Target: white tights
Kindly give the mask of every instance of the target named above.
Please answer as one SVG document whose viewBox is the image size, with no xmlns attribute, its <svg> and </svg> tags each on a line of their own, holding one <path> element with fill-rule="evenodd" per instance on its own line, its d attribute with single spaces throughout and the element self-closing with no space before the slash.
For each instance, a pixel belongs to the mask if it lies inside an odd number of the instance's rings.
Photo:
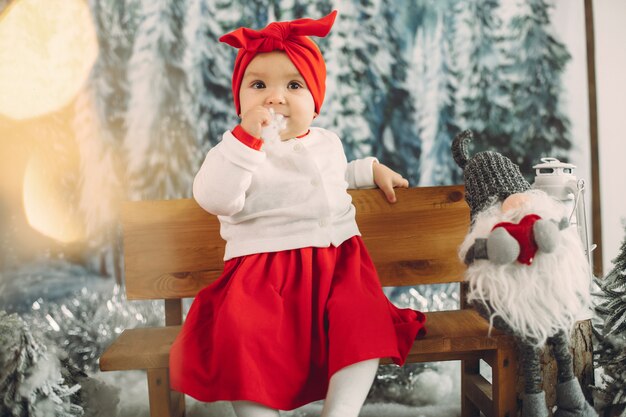
<svg viewBox="0 0 626 417">
<path fill-rule="evenodd" d="M 232 404 L 234 410 L 237 417 L 279 417 L 279 414 L 277 410 L 270 408 L 258 403 L 247 401 L 233 401 Z"/>
<path fill-rule="evenodd" d="M 331 377 L 328 390 L 321 417 L 357 417 L 369 391 L 377 371 L 379 359 L 371 359 L 348 366 L 338 371 Z M 278 410 L 267 407 L 261 404 L 248 401 L 233 401 L 232 405 L 237 417 L 279 417 Z"/>
</svg>

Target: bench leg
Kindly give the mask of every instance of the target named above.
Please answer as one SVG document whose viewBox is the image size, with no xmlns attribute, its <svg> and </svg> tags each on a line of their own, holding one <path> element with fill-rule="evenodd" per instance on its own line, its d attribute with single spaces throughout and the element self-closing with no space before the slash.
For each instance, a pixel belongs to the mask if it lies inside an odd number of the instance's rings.
<svg viewBox="0 0 626 417">
<path fill-rule="evenodd" d="M 170 390 L 169 381 L 169 372 L 167 368 L 160 368 L 156 369 L 151 369 L 147 370 L 148 386 L 149 401 L 151 417 L 182 417 L 185 413 L 185 409 L 184 394 Z"/>
<path fill-rule="evenodd" d="M 513 346 L 505 349 L 499 349 L 493 352 L 492 383 L 493 381 L 493 416 L 516 417 L 518 408 L 517 393 L 516 387 L 518 372 L 517 350 Z"/>
<path fill-rule="evenodd" d="M 480 417 L 480 411 L 479 409 L 470 398 L 470 394 L 468 391 L 471 376 L 475 375 L 479 375 L 479 359 L 470 359 L 466 360 L 463 360 L 461 364 L 461 417 Z"/>
</svg>

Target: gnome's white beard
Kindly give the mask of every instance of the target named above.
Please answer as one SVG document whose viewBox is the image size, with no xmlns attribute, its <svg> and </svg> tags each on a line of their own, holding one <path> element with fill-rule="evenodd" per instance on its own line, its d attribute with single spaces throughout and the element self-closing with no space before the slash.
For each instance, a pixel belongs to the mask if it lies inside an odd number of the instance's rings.
<svg viewBox="0 0 626 417">
<path fill-rule="evenodd" d="M 531 265 L 525 265 L 516 261 L 508 265 L 498 266 L 488 260 L 475 260 L 467 269 L 465 278 L 469 285 L 468 302 L 480 301 L 491 309 L 491 322 L 498 315 L 512 329 L 515 334 L 539 345 L 543 345 L 547 338 L 562 330 L 569 335 L 578 314 L 590 306 L 590 273 L 583 247 L 575 226 L 570 226 L 560 232 L 560 240 L 554 252 L 550 253 L 537 252 Z M 486 238 L 494 225 L 500 222 L 518 223 L 525 215 L 533 213 L 546 220 L 553 219 L 558 223 L 561 218 L 569 216 L 564 205 L 539 190 L 531 190 L 524 193 L 529 196 L 529 201 L 518 209 L 503 213 L 499 202 L 495 203 L 477 215 L 466 237 L 459 250 L 459 256 L 463 260 L 468 250 L 477 238 Z"/>
</svg>

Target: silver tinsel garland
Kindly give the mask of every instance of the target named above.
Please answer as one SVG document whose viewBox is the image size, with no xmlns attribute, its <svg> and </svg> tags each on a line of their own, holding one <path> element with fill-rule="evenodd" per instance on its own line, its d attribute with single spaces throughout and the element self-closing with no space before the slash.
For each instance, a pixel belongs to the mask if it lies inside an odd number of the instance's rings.
<svg viewBox="0 0 626 417">
<path fill-rule="evenodd" d="M 397 306 L 401 308 L 409 308 L 423 312 L 432 311 L 454 310 L 459 308 L 460 304 L 460 291 L 458 282 L 449 284 L 423 285 L 408 287 L 389 287 L 384 290 L 389 299 Z"/>
<path fill-rule="evenodd" d="M 14 273 L 0 285 L 4 289 L 5 304 L 22 313 L 25 320 L 34 328 L 43 333 L 58 349 L 60 358 L 67 363 L 67 369 L 77 369 L 92 375 L 98 368 L 98 359 L 106 347 L 126 328 L 163 325 L 164 305 L 158 301 L 128 301 L 122 288 L 105 279 L 91 274 L 84 269 L 63 261 L 49 261 L 28 267 Z M 370 401 L 399 403 L 409 405 L 419 405 L 422 400 L 415 392 L 421 381 L 420 375 L 427 371 L 438 371 L 436 364 L 408 364 L 402 367 L 391 365 L 381 366 L 369 396 Z M 392 302 L 402 308 L 411 308 L 422 311 L 432 311 L 459 308 L 459 291 L 457 283 L 430 286 L 386 288 L 385 292 Z"/>
<path fill-rule="evenodd" d="M 110 293 L 103 293 L 101 288 L 96 290 L 86 287 L 81 288 L 80 291 L 61 301 L 49 302 L 40 298 L 33 302 L 31 311 L 27 318 L 38 327 L 67 354 L 71 363 L 86 372 L 95 372 L 98 368 L 98 360 L 105 348 L 127 328 L 163 325 L 164 309 L 163 303 L 152 301 L 129 302 L 120 287 L 115 285 Z"/>
<path fill-rule="evenodd" d="M 61 352 L 62 359 L 85 372 L 90 373 L 98 369 L 98 358 L 105 348 L 126 328 L 163 325 L 164 307 L 162 302 L 154 301 L 128 301 L 122 288 L 114 284 L 113 280 L 102 277 L 88 270 L 83 266 L 74 264 L 63 259 L 43 259 L 15 270 L 0 272 L 0 306 L 9 313 L 16 312 L 33 327 L 45 335 L 47 339 L 57 346 L 57 351 Z"/>
<path fill-rule="evenodd" d="M 418 387 L 423 382 L 419 376 L 426 370 L 437 370 L 437 363 L 421 364 L 406 364 L 401 367 L 394 365 L 384 365 L 380 366 L 371 390 L 368 396 L 368 401 L 375 402 L 389 402 L 410 405 L 423 405 L 423 400 L 420 395 L 416 395 Z M 458 284 L 425 285 L 412 287 L 395 287 L 385 288 L 385 292 L 389 299 L 397 306 L 401 308 L 409 308 L 424 312 L 458 309 L 460 304 L 460 292 Z"/>
</svg>

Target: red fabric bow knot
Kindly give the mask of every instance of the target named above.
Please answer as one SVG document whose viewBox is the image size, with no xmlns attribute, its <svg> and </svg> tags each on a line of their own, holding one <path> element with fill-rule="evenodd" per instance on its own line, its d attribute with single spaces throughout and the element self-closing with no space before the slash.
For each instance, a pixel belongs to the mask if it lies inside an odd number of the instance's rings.
<svg viewBox="0 0 626 417">
<path fill-rule="evenodd" d="M 306 18 L 283 22 L 274 22 L 259 31 L 247 28 L 239 28 L 220 37 L 220 41 L 239 49 L 233 72 L 232 85 L 234 102 L 238 114 L 240 113 L 239 92 L 245 70 L 256 54 L 280 50 L 285 52 L 303 77 L 313 97 L 318 114 L 324 98 L 325 90 L 326 67 L 322 56 L 316 45 L 307 36 L 325 37 L 329 33 L 338 12 L 334 11 L 328 15 L 318 20 Z"/>
<path fill-rule="evenodd" d="M 244 49 L 250 52 L 270 52 L 274 50 L 285 50 L 285 42 L 289 40 L 296 43 L 303 41 L 297 37 L 306 36 L 310 36 L 325 37 L 329 32 L 334 22 L 337 12 L 333 11 L 328 15 L 318 20 L 306 18 L 283 22 L 273 22 L 261 30 L 255 30 L 247 28 L 240 28 L 221 37 L 219 40 L 232 46 L 239 49 Z"/>
<path fill-rule="evenodd" d="M 249 52 L 257 53 L 270 52 L 274 50 L 285 50 L 284 44 L 290 34 L 289 25 L 282 25 L 276 22 L 269 25 L 264 29 L 259 31 L 246 28 L 240 28 L 235 31 L 221 37 L 219 40 L 239 49 L 243 49 Z"/>
</svg>

